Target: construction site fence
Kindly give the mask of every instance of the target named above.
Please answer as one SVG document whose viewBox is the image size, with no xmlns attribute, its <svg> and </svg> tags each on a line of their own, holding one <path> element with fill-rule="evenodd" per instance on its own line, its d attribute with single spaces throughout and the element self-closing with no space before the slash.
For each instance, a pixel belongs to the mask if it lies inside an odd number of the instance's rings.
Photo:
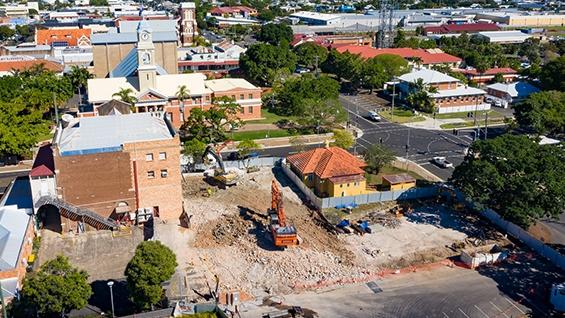
<svg viewBox="0 0 565 318">
<path fill-rule="evenodd" d="M 436 186 L 425 187 L 394 191 L 377 191 L 359 195 L 338 197 L 320 198 L 314 194 L 312 190 L 305 186 L 302 181 L 288 166 L 283 164 L 281 167 L 287 177 L 293 181 L 293 182 L 309 200 L 313 205 L 320 209 L 358 205 L 372 203 L 399 200 L 407 200 L 425 198 L 437 196 L 438 191 Z"/>
<path fill-rule="evenodd" d="M 236 160 L 232 161 L 224 160 L 223 162 L 226 169 L 232 168 L 245 169 L 252 167 L 272 167 L 276 165 L 281 161 L 281 157 L 256 157 L 242 160 Z M 194 167 L 195 170 L 206 170 L 216 166 L 217 165 L 196 164 Z"/>
</svg>

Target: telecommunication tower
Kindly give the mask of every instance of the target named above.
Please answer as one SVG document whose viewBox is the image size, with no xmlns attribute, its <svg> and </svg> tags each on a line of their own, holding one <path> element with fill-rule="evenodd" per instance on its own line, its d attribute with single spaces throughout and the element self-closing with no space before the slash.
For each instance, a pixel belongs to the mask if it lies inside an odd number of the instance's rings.
<svg viewBox="0 0 565 318">
<path fill-rule="evenodd" d="M 392 46 L 394 37 L 395 28 L 393 24 L 394 0 L 379 0 L 379 26 L 378 31 L 376 37 L 376 44 L 377 48 L 387 48 Z"/>
</svg>

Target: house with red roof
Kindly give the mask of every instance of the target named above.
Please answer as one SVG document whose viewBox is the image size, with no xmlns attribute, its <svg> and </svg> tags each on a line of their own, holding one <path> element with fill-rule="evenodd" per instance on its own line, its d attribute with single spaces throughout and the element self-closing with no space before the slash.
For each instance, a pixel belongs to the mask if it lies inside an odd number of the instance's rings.
<svg viewBox="0 0 565 318">
<path fill-rule="evenodd" d="M 0 76 L 5 76 L 13 74 L 14 71 L 24 71 L 41 65 L 45 69 L 61 75 L 65 67 L 61 64 L 57 63 L 53 61 L 42 59 L 38 59 L 28 56 L 8 56 L 6 57 L 0 58 Z"/>
<path fill-rule="evenodd" d="M 341 53 L 347 52 L 358 55 L 365 59 L 369 59 L 382 54 L 390 54 L 400 56 L 407 60 L 409 63 L 419 65 L 419 66 L 430 67 L 434 65 L 445 65 L 454 68 L 459 66 L 462 61 L 461 58 L 448 54 L 439 49 L 426 49 L 398 48 L 388 48 L 380 49 L 367 46 L 351 45 L 346 46 L 341 46 L 336 48 L 337 51 Z"/>
<path fill-rule="evenodd" d="M 327 147 L 325 148 L 319 148 L 291 155 L 286 158 L 291 170 L 303 181 L 306 186 L 312 189 L 317 196 L 322 197 L 340 197 L 364 194 L 370 192 L 367 188 L 364 168 L 366 167 L 366 163 L 342 148 L 336 147 Z"/>
<path fill-rule="evenodd" d="M 475 69 L 455 69 L 454 71 L 464 74 L 469 81 L 476 83 L 487 83 L 493 81 L 496 74 L 501 74 L 505 83 L 513 82 L 517 79 L 519 75 L 517 71 L 511 68 L 506 67 L 504 68 L 499 68 L 491 68 L 481 73 Z"/>
<path fill-rule="evenodd" d="M 218 7 L 212 8 L 209 12 L 212 16 L 235 17 L 249 17 L 258 15 L 258 10 L 245 6 L 227 6 L 225 7 Z"/>
<path fill-rule="evenodd" d="M 354 45 L 371 46 L 373 45 L 373 41 L 372 37 L 364 34 L 342 34 L 328 35 L 294 34 L 293 39 L 290 44 L 292 47 L 296 47 L 302 44 L 307 43 L 314 43 L 327 48 L 336 48 L 341 46 Z"/>
<path fill-rule="evenodd" d="M 500 31 L 500 27 L 496 24 L 492 23 L 465 23 L 461 24 L 445 24 L 438 26 L 430 26 L 424 27 L 424 31 L 426 35 L 435 34 L 449 34 L 468 33 L 470 34 L 487 31 Z"/>
</svg>

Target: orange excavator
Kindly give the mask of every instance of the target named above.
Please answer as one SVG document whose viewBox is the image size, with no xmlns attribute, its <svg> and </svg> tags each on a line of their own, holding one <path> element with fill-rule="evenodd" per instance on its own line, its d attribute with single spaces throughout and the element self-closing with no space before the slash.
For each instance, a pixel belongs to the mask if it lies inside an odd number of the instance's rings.
<svg viewBox="0 0 565 318">
<path fill-rule="evenodd" d="M 299 244 L 299 240 L 296 229 L 294 226 L 286 224 L 286 218 L 283 205 L 283 196 L 279 186 L 275 180 L 272 180 L 272 198 L 271 207 L 268 212 L 269 220 L 269 226 L 272 234 L 274 245 L 277 247 L 284 248 L 290 246 L 294 246 Z"/>
</svg>

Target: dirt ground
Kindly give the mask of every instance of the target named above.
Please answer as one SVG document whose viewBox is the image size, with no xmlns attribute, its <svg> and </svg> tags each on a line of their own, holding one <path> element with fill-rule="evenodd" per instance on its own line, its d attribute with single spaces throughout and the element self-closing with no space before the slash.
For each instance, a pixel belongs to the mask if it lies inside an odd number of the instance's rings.
<svg viewBox="0 0 565 318">
<path fill-rule="evenodd" d="M 345 283 L 362 280 L 378 273 L 384 268 L 401 268 L 417 263 L 434 262 L 460 253 L 455 249 L 450 248 L 452 244 L 467 241 L 469 236 L 480 237 L 482 242 L 487 240 L 481 232 L 472 224 L 478 222 L 463 215 L 457 215 L 440 206 L 425 203 L 416 207 L 413 213 L 393 222 L 395 226 L 372 224 L 373 233 L 361 236 L 329 233 L 322 225 L 320 216 L 303 205 L 289 180 L 281 173 L 266 168 L 248 175 L 236 186 L 226 189 L 219 189 L 208 184 L 198 175 L 184 176 L 184 209 L 190 216 L 190 228 L 180 226 L 179 221 L 155 222 L 155 239 L 160 240 L 175 252 L 179 266 L 170 284 L 168 293 L 171 298 L 184 296 L 197 300 L 209 292 L 208 284 L 213 288 L 214 275 L 219 276 L 221 291 L 239 291 L 242 299 L 261 299 L 275 295 L 284 295 L 307 289 L 314 289 L 321 285 Z M 39 259 L 43 262 L 61 253 L 69 256 L 75 265 L 88 271 L 92 280 L 117 279 L 123 277 L 123 272 L 137 245 L 142 239 L 142 229 L 134 229 L 132 233 L 118 237 L 107 232 L 91 233 L 75 237 L 62 238 L 52 232 L 44 236 Z M 295 226 L 302 242 L 299 246 L 280 250 L 274 248 L 267 227 L 266 213 L 271 201 L 270 185 L 274 177 L 281 184 L 288 223 Z M 335 217 L 343 217 L 337 211 Z M 374 206 L 381 208 L 390 205 Z"/>
</svg>

